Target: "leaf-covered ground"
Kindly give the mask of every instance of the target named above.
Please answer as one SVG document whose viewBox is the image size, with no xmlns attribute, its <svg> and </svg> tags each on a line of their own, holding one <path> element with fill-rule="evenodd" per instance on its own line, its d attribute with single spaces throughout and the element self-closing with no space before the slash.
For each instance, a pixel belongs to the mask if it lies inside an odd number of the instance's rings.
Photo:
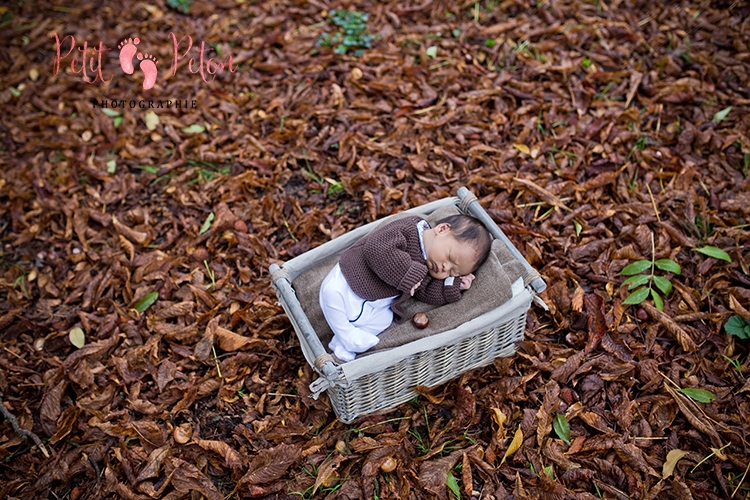
<svg viewBox="0 0 750 500">
<path fill-rule="evenodd" d="M 0 498 L 268 498 L 610 498 L 749 498 L 750 340 L 741 338 L 750 316 L 750 192 L 749 188 L 750 10 L 746 2 L 564 1 L 286 1 L 195 1 L 185 13 L 157 2 L 20 2 L 0 8 L 0 100 L 3 109 L 0 184 L 0 395 L 9 419 L 0 425 Z M 324 400 L 308 398 L 313 374 L 269 285 L 268 264 L 289 258 L 374 219 L 451 194 L 466 184 L 547 281 L 549 313 L 534 306 L 518 354 L 429 391 L 389 412 L 342 425 Z M 87 83 L 69 68 L 75 52 L 63 60 L 55 77 L 55 32 L 63 42 L 62 58 L 73 34 L 77 46 L 104 46 L 101 81 Z M 655 291 L 639 306 L 624 304 L 629 292 L 622 269 L 645 259 L 641 289 Z M 197 73 L 202 40 L 205 60 L 232 55 L 235 72 L 220 71 L 210 84 Z M 138 37 L 143 62 L 127 75 L 117 61 L 119 42 Z M 192 37 L 194 48 L 174 69 L 172 33 Z M 140 109 L 139 99 L 196 101 L 196 107 Z M 136 107 L 101 110 L 101 100 L 134 100 Z M 729 261 L 695 251 L 708 245 L 725 251 Z M 19 433 L 23 428 L 40 438 L 48 455 Z M 369 14 L 369 19 L 342 15 L 336 8 Z M 342 37 L 334 19 L 350 26 L 349 38 Z M 141 88 L 151 63 L 154 87 Z M 738 336 L 725 333 L 730 320 Z"/>
</svg>

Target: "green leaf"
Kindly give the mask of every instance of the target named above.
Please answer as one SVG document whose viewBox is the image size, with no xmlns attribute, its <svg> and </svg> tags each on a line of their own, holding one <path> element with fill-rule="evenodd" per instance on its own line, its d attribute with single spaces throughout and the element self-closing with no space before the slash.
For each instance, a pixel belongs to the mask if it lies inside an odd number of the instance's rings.
<svg viewBox="0 0 750 500">
<path fill-rule="evenodd" d="M 678 390 L 690 398 L 696 401 L 703 403 L 709 403 L 715 400 L 715 396 L 709 391 L 701 389 L 689 388 L 681 388 Z"/>
<path fill-rule="evenodd" d="M 70 330 L 69 335 L 69 339 L 74 346 L 80 349 L 85 345 L 85 333 L 79 326 Z"/>
<path fill-rule="evenodd" d="M 637 275 L 629 278 L 624 281 L 621 286 L 622 287 L 627 285 L 629 291 L 639 286 L 646 284 L 650 280 L 650 275 Z"/>
<path fill-rule="evenodd" d="M 724 251 L 716 247 L 710 246 L 706 246 L 699 248 L 695 248 L 694 251 L 698 252 L 713 258 L 726 261 L 727 262 L 731 262 L 731 257 Z"/>
<path fill-rule="evenodd" d="M 659 276 L 654 276 L 654 283 L 659 290 L 666 296 L 671 292 L 672 286 L 669 280 L 663 277 Z"/>
<path fill-rule="evenodd" d="M 630 264 L 621 270 L 621 275 L 628 276 L 640 273 L 651 267 L 651 262 L 647 260 L 641 260 Z"/>
<path fill-rule="evenodd" d="M 562 439 L 565 443 L 570 444 L 571 442 L 570 428 L 565 416 L 562 414 L 557 414 L 553 420 L 553 428 L 560 439 Z"/>
<path fill-rule="evenodd" d="M 426 54 L 431 58 L 435 58 L 437 55 L 437 47 L 435 46 L 433 46 L 426 49 Z"/>
<path fill-rule="evenodd" d="M 659 259 L 654 262 L 655 266 L 659 269 L 676 274 L 681 274 L 681 267 L 677 263 L 670 259 Z"/>
<path fill-rule="evenodd" d="M 649 293 L 649 288 L 642 288 L 633 293 L 626 298 L 623 302 L 623 304 L 628 305 L 636 305 L 642 302 L 648 297 Z"/>
<path fill-rule="evenodd" d="M 457 500 L 461 498 L 460 493 L 460 489 L 456 480 L 451 471 L 448 471 L 447 479 L 446 480 L 446 484 L 451 491 Z"/>
<path fill-rule="evenodd" d="M 732 106 L 730 106 L 716 113 L 713 117 L 713 122 L 720 122 L 726 118 L 731 110 L 732 110 Z"/>
<path fill-rule="evenodd" d="M 116 128 L 120 126 L 121 125 L 123 121 L 123 117 L 121 116 L 116 116 L 113 122 L 113 126 Z"/>
<path fill-rule="evenodd" d="M 664 304 L 662 299 L 659 295 L 657 291 L 653 289 L 651 289 L 651 295 L 653 299 L 655 306 L 658 310 L 663 311 L 664 309 Z"/>
<path fill-rule="evenodd" d="M 114 174 L 116 171 L 116 160 L 114 159 L 109 159 L 106 164 L 107 172 L 110 174 Z"/>
<path fill-rule="evenodd" d="M 573 222 L 575 229 L 576 237 L 579 237 L 582 229 L 582 225 L 578 222 L 579 221 L 573 220 Z"/>
<path fill-rule="evenodd" d="M 136 304 L 134 308 L 140 313 L 145 312 L 151 305 L 155 303 L 159 296 L 158 292 L 151 292 L 145 296 Z"/>
<path fill-rule="evenodd" d="M 107 108 L 103 108 L 102 111 L 106 116 L 114 118 L 116 117 L 120 117 L 121 113 L 117 111 Z"/>
<path fill-rule="evenodd" d="M 22 91 L 19 90 L 14 87 L 10 86 L 9 89 L 11 93 L 14 97 L 19 97 L 22 95 Z"/>
<path fill-rule="evenodd" d="M 199 233 L 200 236 L 210 229 L 211 224 L 215 217 L 214 213 L 212 211 L 207 217 L 205 221 L 201 227 Z"/>
<path fill-rule="evenodd" d="M 157 167 L 153 165 L 137 165 L 133 168 L 137 168 L 152 174 L 156 174 L 160 171 L 159 167 Z"/>
<path fill-rule="evenodd" d="M 552 480 L 554 480 L 554 470 L 552 465 L 548 465 L 544 467 L 543 472 Z"/>
<path fill-rule="evenodd" d="M 743 318 L 739 316 L 735 315 L 728 319 L 724 326 L 725 330 L 728 334 L 737 336 L 741 339 L 745 339 L 750 338 L 750 324 Z"/>
<path fill-rule="evenodd" d="M 191 134 L 201 133 L 205 131 L 205 129 L 203 126 L 196 124 L 191 125 L 191 126 L 183 128 L 181 132 Z"/>
</svg>

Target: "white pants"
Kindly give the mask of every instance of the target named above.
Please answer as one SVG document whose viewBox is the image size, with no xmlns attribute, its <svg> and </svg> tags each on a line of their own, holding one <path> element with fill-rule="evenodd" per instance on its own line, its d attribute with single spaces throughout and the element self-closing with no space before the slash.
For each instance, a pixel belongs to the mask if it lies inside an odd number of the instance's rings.
<svg viewBox="0 0 750 500">
<path fill-rule="evenodd" d="M 356 295 L 348 284 L 337 264 L 329 273 L 321 285 L 319 300 L 320 306 L 329 325 L 334 333 L 334 337 L 329 344 L 329 348 L 341 360 L 345 362 L 354 360 L 357 353 L 363 352 L 376 345 L 379 341 L 378 335 L 392 323 L 393 315 L 390 305 L 397 296 L 375 300 L 366 300 Z"/>
</svg>

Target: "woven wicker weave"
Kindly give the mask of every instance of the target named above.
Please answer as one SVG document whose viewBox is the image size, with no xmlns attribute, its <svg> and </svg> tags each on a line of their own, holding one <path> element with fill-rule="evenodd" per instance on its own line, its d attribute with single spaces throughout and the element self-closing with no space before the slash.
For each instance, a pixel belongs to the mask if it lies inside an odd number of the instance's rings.
<svg viewBox="0 0 750 500">
<path fill-rule="evenodd" d="M 474 196 L 465 188 L 460 188 L 457 197 L 448 198 L 412 209 L 407 212 L 425 216 L 442 207 L 454 205 L 480 219 L 496 239 L 502 240 L 511 252 L 527 268 L 525 289 L 505 304 L 477 318 L 469 318 L 458 328 L 412 342 L 388 351 L 358 357 L 353 361 L 338 365 L 327 353 L 299 303 L 291 284 L 297 276 L 328 258 L 338 254 L 383 222 L 376 221 L 337 238 L 279 266 L 271 265 L 272 283 L 281 304 L 291 321 L 306 359 L 320 376 L 310 387 L 314 398 L 326 390 L 334 411 L 342 422 L 350 423 L 360 416 L 393 407 L 414 398 L 416 386 L 434 386 L 445 382 L 469 370 L 490 364 L 496 357 L 513 356 L 517 342 L 523 338 L 527 311 L 533 299 L 544 305 L 536 295 L 546 288 L 544 282 L 481 207 Z"/>
</svg>

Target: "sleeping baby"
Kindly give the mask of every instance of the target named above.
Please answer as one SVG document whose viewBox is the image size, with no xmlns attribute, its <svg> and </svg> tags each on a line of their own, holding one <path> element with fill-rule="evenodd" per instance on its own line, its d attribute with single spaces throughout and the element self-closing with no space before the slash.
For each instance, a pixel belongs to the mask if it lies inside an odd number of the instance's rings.
<svg viewBox="0 0 750 500">
<path fill-rule="evenodd" d="M 352 361 L 357 354 L 372 348 L 380 341 L 378 337 L 394 320 L 400 323 L 406 319 L 400 305 L 410 297 L 434 305 L 441 305 L 457 301 L 461 298 L 461 292 L 470 288 L 475 277 L 473 273 L 486 259 L 490 251 L 492 238 L 482 223 L 471 216 L 453 215 L 440 220 L 433 229 L 422 217 L 410 216 L 396 220 L 371 232 L 345 251 L 322 283 L 319 296 L 320 306 L 334 335 L 328 347 L 343 362 Z"/>
</svg>

